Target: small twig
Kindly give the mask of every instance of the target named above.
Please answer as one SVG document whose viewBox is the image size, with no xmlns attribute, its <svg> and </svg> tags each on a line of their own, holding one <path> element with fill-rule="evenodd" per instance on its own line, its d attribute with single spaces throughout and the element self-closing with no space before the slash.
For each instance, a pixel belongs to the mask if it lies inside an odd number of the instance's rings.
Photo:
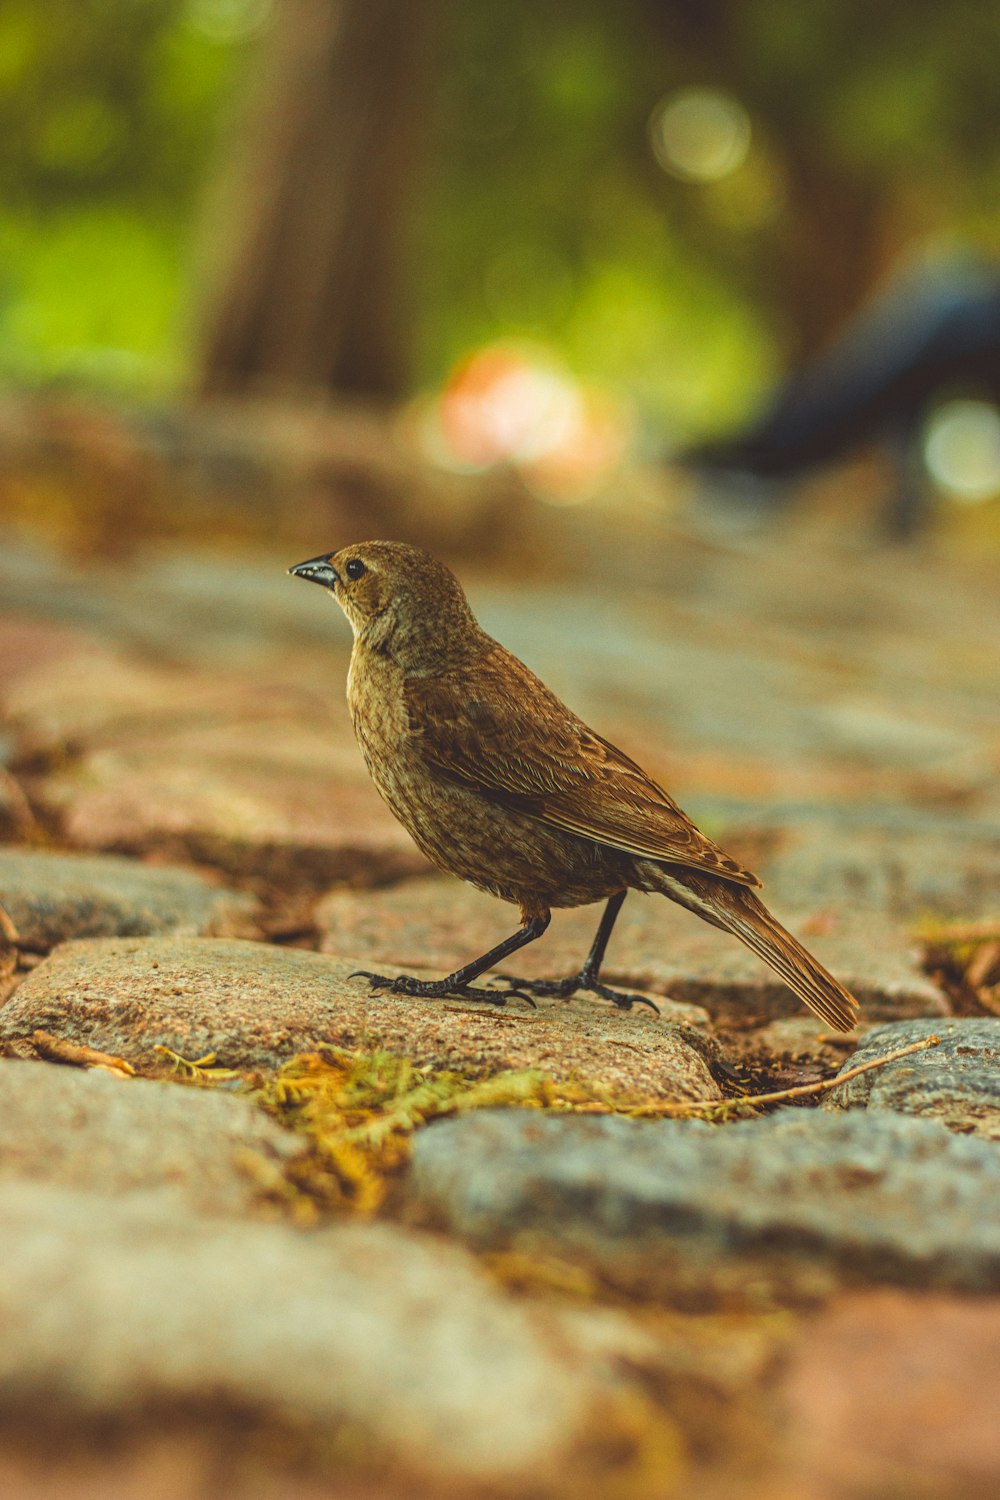
<svg viewBox="0 0 1000 1500">
<path fill-rule="evenodd" d="M 43 1030 L 35 1030 L 31 1039 L 38 1054 L 51 1061 L 68 1065 L 87 1068 L 95 1067 L 122 1076 L 135 1076 L 135 1069 L 123 1058 L 83 1045 L 74 1044 L 54 1036 Z"/>
<path fill-rule="evenodd" d="M 667 1104 L 647 1112 L 667 1116 L 683 1116 L 691 1114 L 726 1112 L 733 1108 L 754 1107 L 784 1102 L 793 1099 L 815 1096 L 832 1090 L 847 1081 L 867 1071 L 882 1067 L 910 1055 L 940 1044 L 941 1037 L 933 1035 L 877 1058 L 861 1063 L 828 1079 L 762 1094 L 711 1102 L 701 1101 L 693 1103 Z"/>
<path fill-rule="evenodd" d="M 829 1091 L 843 1083 L 863 1073 L 886 1065 L 907 1056 L 940 1044 L 941 1038 L 936 1035 L 931 1036 L 891 1052 L 880 1058 L 870 1059 L 828 1079 L 809 1084 L 797 1086 L 763 1095 L 756 1096 L 747 1101 L 755 1104 L 779 1102 L 786 1099 L 804 1097 Z"/>
</svg>

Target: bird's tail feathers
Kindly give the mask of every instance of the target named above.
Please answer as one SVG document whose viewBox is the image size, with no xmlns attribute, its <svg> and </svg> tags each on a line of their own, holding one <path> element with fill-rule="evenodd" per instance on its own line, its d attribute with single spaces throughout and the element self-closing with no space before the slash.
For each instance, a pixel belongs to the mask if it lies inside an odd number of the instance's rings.
<svg viewBox="0 0 1000 1500">
<path fill-rule="evenodd" d="M 858 1002 L 793 935 L 784 928 L 750 889 L 696 874 L 687 870 L 668 871 L 658 866 L 660 878 L 655 883 L 662 891 L 713 924 L 737 937 L 775 971 L 804 1004 L 834 1030 L 851 1031 L 858 1020 Z"/>
<path fill-rule="evenodd" d="M 857 1000 L 798 940 L 784 928 L 752 893 L 747 890 L 748 901 L 738 903 L 748 910 L 733 913 L 728 928 L 778 974 L 806 1006 L 836 1031 L 851 1031 L 857 1023 L 859 1010 Z"/>
</svg>

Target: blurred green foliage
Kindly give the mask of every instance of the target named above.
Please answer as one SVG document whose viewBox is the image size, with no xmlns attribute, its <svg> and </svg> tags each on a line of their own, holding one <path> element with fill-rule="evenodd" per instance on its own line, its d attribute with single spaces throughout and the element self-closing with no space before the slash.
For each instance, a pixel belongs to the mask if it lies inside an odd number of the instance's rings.
<svg viewBox="0 0 1000 1500">
<path fill-rule="evenodd" d="M 0 7 L 0 373 L 24 381 L 60 377 L 133 390 L 170 388 L 183 375 L 186 278 L 201 192 L 222 120 L 250 44 L 252 8 L 175 0 L 4 0 Z"/>
<path fill-rule="evenodd" d="M 862 0 L 692 0 L 561 0 L 542 8 L 526 0 L 501 5 L 456 7 L 449 34 L 437 172 L 423 230 L 427 253 L 439 272 L 426 286 L 422 346 L 453 355 L 465 339 L 490 337 L 505 325 L 549 336 L 581 370 L 632 392 L 663 428 L 680 433 L 723 427 L 768 386 L 787 356 L 816 346 L 906 254 L 947 252 L 957 244 L 1000 253 L 1000 216 L 993 188 L 1000 162 L 999 0 L 919 0 L 876 6 Z M 649 146 L 649 119 L 658 102 L 691 85 L 719 89 L 747 108 L 752 128 L 752 149 L 738 170 L 718 181 L 684 182 L 660 169 Z"/>
<path fill-rule="evenodd" d="M 663 58 L 631 16 L 591 2 L 545 8 L 514 0 L 506 6 L 457 7 L 449 30 L 429 192 L 420 234 L 436 273 L 423 290 L 419 341 L 429 372 L 445 367 L 471 346 L 510 332 L 551 342 L 580 375 L 631 395 L 639 408 L 682 430 L 728 418 L 768 384 L 775 368 L 766 318 L 725 276 L 694 253 L 679 233 L 671 186 L 655 165 L 647 143 L 647 116 L 665 88 Z"/>
<path fill-rule="evenodd" d="M 989 194 L 1000 146 L 995 130 L 1000 0 L 873 7 L 864 0 L 657 0 L 452 3 L 443 0 L 444 32 L 428 170 L 417 197 L 415 297 L 417 368 L 424 383 L 440 379 L 454 360 L 482 341 L 513 333 L 544 340 L 585 377 L 624 391 L 678 434 L 724 424 L 771 381 L 781 358 L 783 271 L 812 227 L 795 198 L 835 180 L 843 201 L 868 193 L 857 279 L 874 274 L 876 251 L 952 230 L 997 245 L 997 211 Z M 268 0 L 0 0 L 0 374 L 23 381 L 68 378 L 133 390 L 169 390 L 183 384 L 191 356 L 190 311 L 206 224 L 205 188 L 257 44 L 267 46 Z M 754 141 L 748 160 L 723 182 L 682 183 L 657 167 L 648 142 L 649 111 L 670 91 L 695 83 L 726 89 L 749 109 Z"/>
</svg>

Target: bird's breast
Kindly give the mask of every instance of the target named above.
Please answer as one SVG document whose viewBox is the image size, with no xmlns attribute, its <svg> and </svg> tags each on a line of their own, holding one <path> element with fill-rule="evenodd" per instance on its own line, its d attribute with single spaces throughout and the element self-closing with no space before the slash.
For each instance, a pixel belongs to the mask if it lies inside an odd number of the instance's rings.
<svg viewBox="0 0 1000 1500">
<path fill-rule="evenodd" d="M 356 736 L 376 789 L 428 859 L 439 867 L 505 900 L 539 907 L 572 906 L 604 897 L 630 883 L 622 868 L 622 856 L 505 807 L 482 792 L 445 775 L 426 759 L 420 734 L 413 731 L 406 706 L 404 675 L 392 662 L 356 645 L 348 681 L 348 697 Z"/>
<path fill-rule="evenodd" d="M 393 661 L 356 646 L 348 681 L 348 701 L 359 746 L 377 791 L 429 858 L 437 859 L 439 843 L 447 837 L 448 827 L 454 815 L 447 789 L 438 786 L 438 778 L 428 765 L 422 753 L 419 735 L 414 733 L 405 702 L 405 679 L 402 671 Z"/>
<path fill-rule="evenodd" d="M 390 802 L 389 789 L 406 770 L 412 751 L 412 736 L 404 696 L 404 679 L 401 669 L 390 660 L 355 644 L 348 676 L 348 702 L 356 737 L 369 770 L 378 789 Z"/>
</svg>

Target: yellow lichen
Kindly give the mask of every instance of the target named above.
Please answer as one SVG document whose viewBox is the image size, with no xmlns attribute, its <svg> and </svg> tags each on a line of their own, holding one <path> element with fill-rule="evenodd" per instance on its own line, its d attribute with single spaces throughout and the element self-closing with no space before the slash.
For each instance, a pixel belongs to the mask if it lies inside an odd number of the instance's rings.
<svg viewBox="0 0 1000 1500">
<path fill-rule="evenodd" d="M 327 1045 L 321 1051 L 292 1058 L 273 1079 L 262 1083 L 256 1096 L 272 1116 L 310 1138 L 316 1156 L 301 1185 L 363 1213 L 374 1212 L 383 1201 L 392 1178 L 408 1160 L 410 1135 L 430 1120 L 472 1109 L 550 1103 L 551 1081 L 538 1071 L 511 1071 L 472 1081 L 456 1073 L 418 1066 L 409 1059 L 380 1050 L 353 1052 Z"/>
<path fill-rule="evenodd" d="M 157 1044 L 153 1050 L 165 1059 L 175 1074 L 184 1082 L 209 1084 L 242 1080 L 244 1075 L 239 1071 L 219 1064 L 216 1052 L 209 1052 L 196 1059 L 188 1059 L 163 1044 Z"/>
</svg>

